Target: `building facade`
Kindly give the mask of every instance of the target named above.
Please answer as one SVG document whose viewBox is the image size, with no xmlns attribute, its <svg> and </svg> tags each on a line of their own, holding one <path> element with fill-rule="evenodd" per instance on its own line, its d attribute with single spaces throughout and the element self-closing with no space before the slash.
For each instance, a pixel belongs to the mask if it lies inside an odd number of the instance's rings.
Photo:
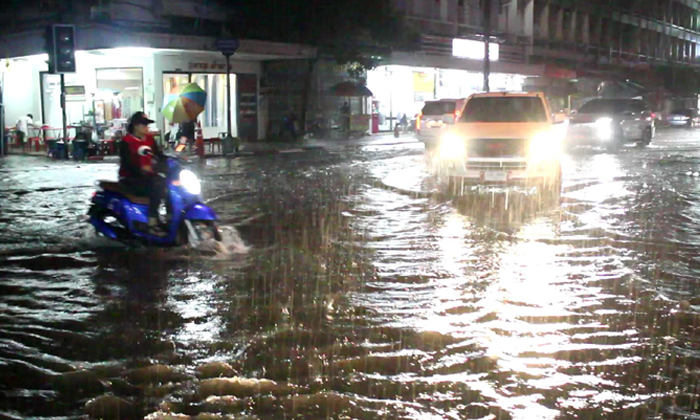
<svg viewBox="0 0 700 420">
<path fill-rule="evenodd" d="M 316 56 L 315 49 L 307 46 L 242 39 L 238 50 L 231 60 L 231 75 L 226 78 L 225 58 L 215 48 L 216 39 L 230 38 L 223 25 L 230 17 L 227 11 L 211 0 L 141 0 L 137 2 L 125 0 L 26 0 L 13 7 L 5 7 L 0 13 L 0 82 L 6 125 L 11 127 L 19 116 L 32 113 L 36 120 L 52 127 L 61 127 L 60 76 L 49 74 L 44 33 L 49 24 L 68 23 L 76 25 L 76 73 L 66 75 L 66 83 L 71 93 L 67 98 L 68 125 L 95 122 L 122 125 L 131 113 L 142 109 L 155 118 L 159 130 L 165 135 L 171 126 L 160 114 L 165 94 L 180 84 L 196 83 L 209 93 L 205 111 L 199 118 L 205 137 L 216 137 L 227 130 L 227 113 L 231 113 L 233 135 L 248 139 L 258 139 L 267 137 L 269 102 L 275 102 L 259 89 L 268 61 L 304 60 Z M 232 109 L 227 109 L 226 93 L 227 79 L 232 88 Z"/>
<path fill-rule="evenodd" d="M 666 66 L 677 69 L 700 67 L 700 2 L 693 0 L 593 0 L 583 1 L 565 0 L 393 0 L 397 9 L 411 26 L 422 34 L 445 40 L 453 38 L 477 38 L 484 34 L 484 9 L 486 1 L 491 3 L 491 34 L 498 40 L 501 50 L 501 60 L 520 65 L 541 66 L 538 74 L 526 82 L 526 87 L 546 91 L 562 107 L 569 107 L 564 98 L 574 91 L 590 93 L 606 85 L 615 87 L 616 94 L 634 95 L 634 84 L 614 83 L 632 79 L 648 88 L 661 82 L 653 76 L 655 67 Z M 431 42 L 424 42 L 423 51 L 430 54 Z"/>
<path fill-rule="evenodd" d="M 688 65 L 700 65 L 700 2 L 693 0 L 620 0 L 611 2 L 603 0 L 575 1 L 570 0 L 491 0 L 492 19 L 491 30 L 507 46 L 524 48 L 524 62 L 532 64 L 550 61 L 577 66 L 581 64 L 627 66 L 642 63 L 672 63 Z M 483 14 L 484 0 L 394 0 L 397 9 L 413 27 L 425 34 L 452 37 L 469 37 L 483 33 Z"/>
</svg>

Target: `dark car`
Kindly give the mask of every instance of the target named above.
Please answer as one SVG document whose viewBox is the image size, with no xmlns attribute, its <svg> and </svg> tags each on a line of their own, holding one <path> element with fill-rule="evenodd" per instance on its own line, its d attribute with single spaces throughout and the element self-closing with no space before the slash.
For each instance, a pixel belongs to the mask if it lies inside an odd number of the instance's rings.
<svg viewBox="0 0 700 420">
<path fill-rule="evenodd" d="M 634 142 L 641 146 L 649 145 L 655 135 L 655 115 L 642 100 L 620 99 L 593 99 L 585 104 L 570 117 L 565 146 L 569 148 L 581 145 L 594 145 L 603 146 L 611 150 L 617 150 L 626 143 Z"/>
<path fill-rule="evenodd" d="M 667 115 L 666 120 L 669 125 L 679 127 L 695 127 L 700 125 L 700 115 L 697 109 L 691 108 L 683 108 L 679 109 L 674 109 L 671 113 Z"/>
</svg>

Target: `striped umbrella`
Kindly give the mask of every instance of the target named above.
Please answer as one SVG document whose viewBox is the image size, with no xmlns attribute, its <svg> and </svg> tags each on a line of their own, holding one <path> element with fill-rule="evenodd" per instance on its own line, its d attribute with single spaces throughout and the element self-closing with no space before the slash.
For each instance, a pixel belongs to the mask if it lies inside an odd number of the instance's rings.
<svg viewBox="0 0 700 420">
<path fill-rule="evenodd" d="M 203 90 L 195 83 L 184 84 L 174 87 L 171 92 L 164 97 L 162 112 L 163 116 L 173 123 L 182 123 L 194 120 L 204 109 L 207 97 L 207 93 Z"/>
</svg>

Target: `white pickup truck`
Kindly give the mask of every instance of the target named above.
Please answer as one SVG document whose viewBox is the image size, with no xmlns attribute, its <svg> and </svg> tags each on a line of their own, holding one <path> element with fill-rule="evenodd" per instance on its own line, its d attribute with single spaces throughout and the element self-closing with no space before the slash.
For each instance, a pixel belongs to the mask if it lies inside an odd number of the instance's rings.
<svg viewBox="0 0 700 420">
<path fill-rule="evenodd" d="M 451 194 L 462 195 L 468 186 L 516 186 L 534 188 L 559 194 L 561 187 L 561 166 L 560 162 L 561 144 L 566 134 L 565 115 L 554 116 L 543 93 L 519 93 L 498 92 L 471 95 L 467 100 L 458 122 L 441 136 L 437 154 L 439 172 L 448 178 Z"/>
</svg>

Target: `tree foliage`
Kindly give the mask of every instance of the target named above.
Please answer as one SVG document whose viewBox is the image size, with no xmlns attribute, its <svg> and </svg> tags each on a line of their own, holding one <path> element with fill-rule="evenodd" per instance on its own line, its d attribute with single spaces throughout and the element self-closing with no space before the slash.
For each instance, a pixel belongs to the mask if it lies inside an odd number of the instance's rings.
<svg viewBox="0 0 700 420">
<path fill-rule="evenodd" d="M 282 0 L 241 0 L 229 3 L 234 9 L 234 16 L 230 23 L 230 32 L 237 37 L 306 44 L 316 46 L 322 54 L 332 55 L 339 64 L 352 64 L 361 70 L 375 67 L 378 63 L 378 57 L 394 49 L 412 50 L 417 42 L 417 35 L 407 30 L 401 17 L 397 15 L 389 0 L 312 0 L 304 1 Z"/>
</svg>

